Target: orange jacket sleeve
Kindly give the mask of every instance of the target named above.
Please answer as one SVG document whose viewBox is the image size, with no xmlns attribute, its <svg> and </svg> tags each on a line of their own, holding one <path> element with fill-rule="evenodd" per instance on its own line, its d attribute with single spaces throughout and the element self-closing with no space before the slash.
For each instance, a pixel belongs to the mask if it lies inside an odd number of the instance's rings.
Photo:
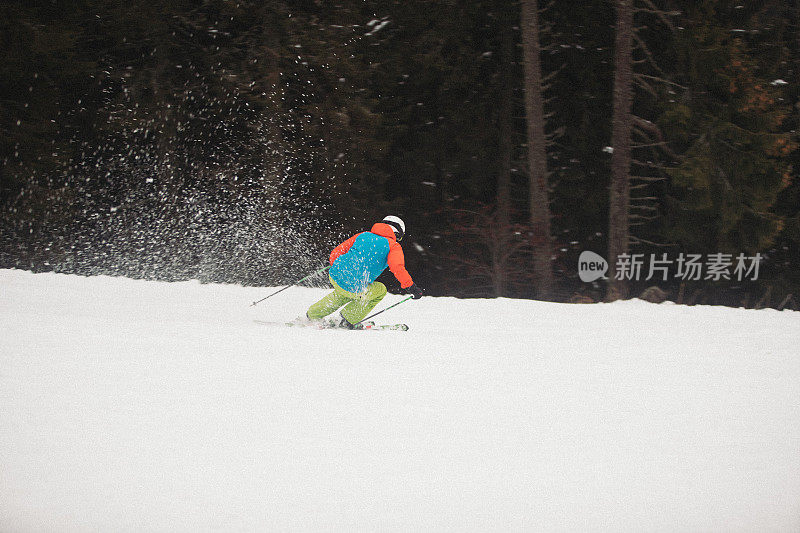
<svg viewBox="0 0 800 533">
<path fill-rule="evenodd" d="M 330 255 L 329 262 L 332 266 L 336 259 L 347 252 L 352 246 L 356 239 L 360 233 L 355 235 L 343 242 L 333 249 Z"/>
<path fill-rule="evenodd" d="M 396 242 L 390 242 L 390 250 L 387 259 L 388 265 L 390 270 L 401 284 L 401 288 L 407 288 L 413 285 L 413 281 L 406 269 L 405 266 L 404 254 L 401 245 Z"/>
</svg>

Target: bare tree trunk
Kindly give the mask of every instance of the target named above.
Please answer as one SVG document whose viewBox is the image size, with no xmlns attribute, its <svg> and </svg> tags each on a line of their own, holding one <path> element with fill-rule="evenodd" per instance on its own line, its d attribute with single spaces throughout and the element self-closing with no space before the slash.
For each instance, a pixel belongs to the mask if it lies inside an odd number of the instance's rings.
<svg viewBox="0 0 800 533">
<path fill-rule="evenodd" d="M 612 301 L 627 296 L 627 283 L 623 280 L 616 280 L 616 263 L 619 256 L 629 251 L 629 220 L 631 145 L 633 87 L 632 80 L 633 0 L 616 0 L 617 21 L 615 47 L 615 70 L 613 98 L 612 149 L 610 194 L 609 205 L 609 237 L 608 260 L 610 265 L 608 291 L 605 299 Z"/>
<path fill-rule="evenodd" d="M 551 259 L 552 251 L 548 189 L 548 178 L 546 152 L 545 121 L 543 107 L 541 63 L 540 59 L 541 49 L 539 38 L 538 13 L 538 0 L 521 0 L 521 29 L 522 33 L 525 79 L 525 102 L 527 122 L 527 138 L 530 193 L 530 221 L 533 228 L 534 248 L 533 266 L 537 297 L 545 299 L 551 297 L 553 286 L 553 276 Z"/>
<path fill-rule="evenodd" d="M 493 260 L 493 286 L 495 298 L 505 296 L 507 287 L 505 257 L 510 238 L 511 222 L 510 177 L 513 145 L 512 134 L 514 45 L 513 25 L 507 1 L 499 0 L 496 7 L 501 14 L 502 30 L 501 28 L 500 71 L 499 80 L 500 86 L 499 95 L 500 99 L 497 118 L 498 134 L 498 159 L 496 205 L 497 240 Z"/>
</svg>

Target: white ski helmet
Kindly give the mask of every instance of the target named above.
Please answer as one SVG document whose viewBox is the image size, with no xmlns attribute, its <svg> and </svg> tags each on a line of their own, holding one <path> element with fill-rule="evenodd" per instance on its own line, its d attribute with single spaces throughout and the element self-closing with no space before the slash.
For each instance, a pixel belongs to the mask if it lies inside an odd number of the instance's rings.
<svg viewBox="0 0 800 533">
<path fill-rule="evenodd" d="M 391 226 L 396 236 L 396 240 L 399 241 L 403 238 L 405 231 L 405 225 L 402 219 L 396 216 L 385 216 L 382 222 Z"/>
</svg>

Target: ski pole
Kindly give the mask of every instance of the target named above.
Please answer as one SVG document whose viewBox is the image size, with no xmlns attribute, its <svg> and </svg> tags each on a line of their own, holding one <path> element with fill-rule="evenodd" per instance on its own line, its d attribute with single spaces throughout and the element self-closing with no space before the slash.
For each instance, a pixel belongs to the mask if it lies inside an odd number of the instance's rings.
<svg viewBox="0 0 800 533">
<path fill-rule="evenodd" d="M 363 319 L 355 324 L 354 325 L 358 324 L 376 316 L 386 311 L 407 301 L 415 297 L 413 296 L 409 296 L 401 301 L 389 306 L 386 308 Z"/>
<path fill-rule="evenodd" d="M 259 300 L 252 303 L 251 307 L 289 288 L 299 284 L 315 275 L 325 271 L 332 267 L 327 266 L 321 269 L 320 269 L 297 281 L 296 282 L 286 286 Z"/>
</svg>

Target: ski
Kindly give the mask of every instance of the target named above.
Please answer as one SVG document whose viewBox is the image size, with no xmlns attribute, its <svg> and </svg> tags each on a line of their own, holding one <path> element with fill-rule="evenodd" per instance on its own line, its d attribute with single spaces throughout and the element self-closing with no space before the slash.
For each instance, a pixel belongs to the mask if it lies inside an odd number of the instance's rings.
<svg viewBox="0 0 800 533">
<path fill-rule="evenodd" d="M 405 324 L 388 324 L 378 325 L 372 324 L 374 325 L 367 325 L 362 329 L 387 330 L 391 330 L 406 331 L 410 328 Z"/>
<path fill-rule="evenodd" d="M 320 323 L 276 322 L 270 321 L 254 320 L 255 323 L 265 325 L 278 325 L 298 328 L 327 329 L 347 330 L 347 328 L 341 328 L 335 323 L 327 321 Z M 364 327 L 355 329 L 351 331 L 374 330 L 381 330 L 406 331 L 410 328 L 405 324 L 376 324 L 373 322 L 369 321 L 362 323 Z"/>
</svg>

